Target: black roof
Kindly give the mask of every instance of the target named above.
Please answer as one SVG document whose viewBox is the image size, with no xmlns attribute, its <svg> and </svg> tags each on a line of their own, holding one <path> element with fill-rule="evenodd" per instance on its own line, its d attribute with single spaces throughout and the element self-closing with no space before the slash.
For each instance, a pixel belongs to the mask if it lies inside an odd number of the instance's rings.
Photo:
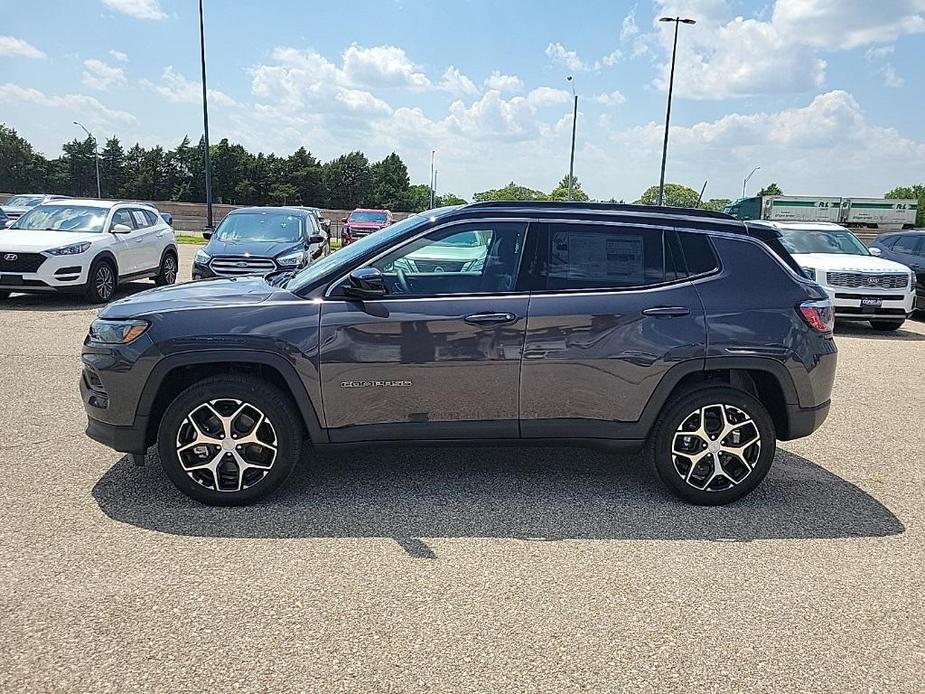
<svg viewBox="0 0 925 694">
<path fill-rule="evenodd" d="M 586 211 L 600 213 L 628 213 L 688 217 L 698 217 L 728 221 L 736 221 L 734 217 L 725 213 L 693 208 L 615 203 L 563 201 L 486 201 L 467 204 L 464 209 L 483 209 L 560 210 L 572 212 Z"/>
</svg>

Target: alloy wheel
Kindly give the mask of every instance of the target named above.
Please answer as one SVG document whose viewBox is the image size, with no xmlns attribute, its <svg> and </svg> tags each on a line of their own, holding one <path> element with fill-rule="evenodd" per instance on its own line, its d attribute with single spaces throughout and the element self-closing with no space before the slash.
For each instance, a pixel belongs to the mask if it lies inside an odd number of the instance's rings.
<svg viewBox="0 0 925 694">
<path fill-rule="evenodd" d="M 183 471 L 198 484 L 219 492 L 237 492 L 254 486 L 266 477 L 277 458 L 278 442 L 275 429 L 264 413 L 252 404 L 236 399 L 222 398 L 203 403 L 193 408 L 182 421 L 176 437 L 176 452 Z"/>
<path fill-rule="evenodd" d="M 684 418 L 672 438 L 671 453 L 674 470 L 689 485 L 700 491 L 715 492 L 724 491 L 741 483 L 751 474 L 759 459 L 761 448 L 761 436 L 754 419 L 742 408 L 726 404 L 713 404 L 698 408 Z"/>
<path fill-rule="evenodd" d="M 100 298 L 106 300 L 112 295 L 114 288 L 114 275 L 110 266 L 104 263 L 98 266 L 94 281 L 95 288 Z"/>
<path fill-rule="evenodd" d="M 163 274 L 166 284 L 174 284 L 177 276 L 177 264 L 172 255 L 167 255 L 164 260 L 163 270 Z"/>
</svg>

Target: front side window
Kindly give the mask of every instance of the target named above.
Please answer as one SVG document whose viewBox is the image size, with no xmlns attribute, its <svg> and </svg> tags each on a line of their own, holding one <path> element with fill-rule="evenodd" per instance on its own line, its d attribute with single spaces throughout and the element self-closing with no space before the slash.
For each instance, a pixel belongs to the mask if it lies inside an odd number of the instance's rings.
<svg viewBox="0 0 925 694">
<path fill-rule="evenodd" d="M 894 252 L 915 255 L 920 242 L 920 237 L 914 236 L 903 236 L 898 239 L 893 247 Z"/>
<path fill-rule="evenodd" d="M 102 233 L 105 220 L 109 209 L 95 207 L 45 204 L 35 207 L 21 217 L 12 227 L 17 229 L 66 231 L 79 232 Z"/>
<path fill-rule="evenodd" d="M 661 230 L 647 230 L 592 224 L 550 224 L 549 229 L 549 264 L 547 286 L 548 290 L 614 289 L 654 285 L 666 282 L 665 255 Z"/>
<path fill-rule="evenodd" d="M 421 296 L 510 292 L 515 290 L 520 257 L 522 253 L 526 227 L 525 223 L 490 222 L 440 229 L 407 244 L 371 264 L 383 273 L 388 295 L 403 296 Z"/>
<path fill-rule="evenodd" d="M 214 233 L 213 238 L 222 241 L 296 242 L 300 239 L 302 234 L 301 219 L 297 216 L 284 213 L 260 212 L 244 212 L 226 215 Z"/>
<path fill-rule="evenodd" d="M 865 245 L 846 229 L 823 230 L 817 229 L 782 229 L 781 234 L 781 241 L 788 252 L 795 254 L 808 254 L 813 253 L 832 254 L 871 255 Z"/>
<path fill-rule="evenodd" d="M 130 210 L 126 209 L 119 209 L 114 212 L 111 222 L 110 229 L 114 228 L 118 225 L 126 226 L 130 229 L 134 229 L 136 226 L 133 220 L 133 216 Z"/>
</svg>

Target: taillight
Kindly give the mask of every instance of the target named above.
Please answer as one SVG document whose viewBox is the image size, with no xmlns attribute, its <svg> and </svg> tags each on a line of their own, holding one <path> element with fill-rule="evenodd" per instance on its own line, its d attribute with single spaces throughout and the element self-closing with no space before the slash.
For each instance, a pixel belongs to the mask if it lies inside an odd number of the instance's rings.
<svg viewBox="0 0 925 694">
<path fill-rule="evenodd" d="M 799 309 L 801 315 L 808 325 L 814 330 L 820 333 L 827 334 L 832 334 L 834 327 L 834 312 L 831 301 L 827 300 L 810 301 L 806 301 L 800 304 Z"/>
</svg>

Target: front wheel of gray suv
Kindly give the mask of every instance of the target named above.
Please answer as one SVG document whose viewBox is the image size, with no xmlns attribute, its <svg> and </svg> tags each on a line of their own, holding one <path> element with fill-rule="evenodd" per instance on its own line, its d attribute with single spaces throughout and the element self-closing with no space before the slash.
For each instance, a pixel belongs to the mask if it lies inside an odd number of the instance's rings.
<svg viewBox="0 0 925 694">
<path fill-rule="evenodd" d="M 670 401 L 659 416 L 649 440 L 649 456 L 657 476 L 675 495 L 688 502 L 700 505 L 722 505 L 742 498 L 758 485 L 770 469 L 776 450 L 776 433 L 772 419 L 762 403 L 746 392 L 725 386 L 706 386 Z"/>
<path fill-rule="evenodd" d="M 166 410 L 158 431 L 158 450 L 162 465 L 168 477 L 180 491 L 205 504 L 227 506 L 249 504 L 275 491 L 289 476 L 300 456 L 302 444 L 302 424 L 289 398 L 276 387 L 260 379 L 245 375 L 213 377 L 196 383 L 179 394 Z"/>
</svg>

